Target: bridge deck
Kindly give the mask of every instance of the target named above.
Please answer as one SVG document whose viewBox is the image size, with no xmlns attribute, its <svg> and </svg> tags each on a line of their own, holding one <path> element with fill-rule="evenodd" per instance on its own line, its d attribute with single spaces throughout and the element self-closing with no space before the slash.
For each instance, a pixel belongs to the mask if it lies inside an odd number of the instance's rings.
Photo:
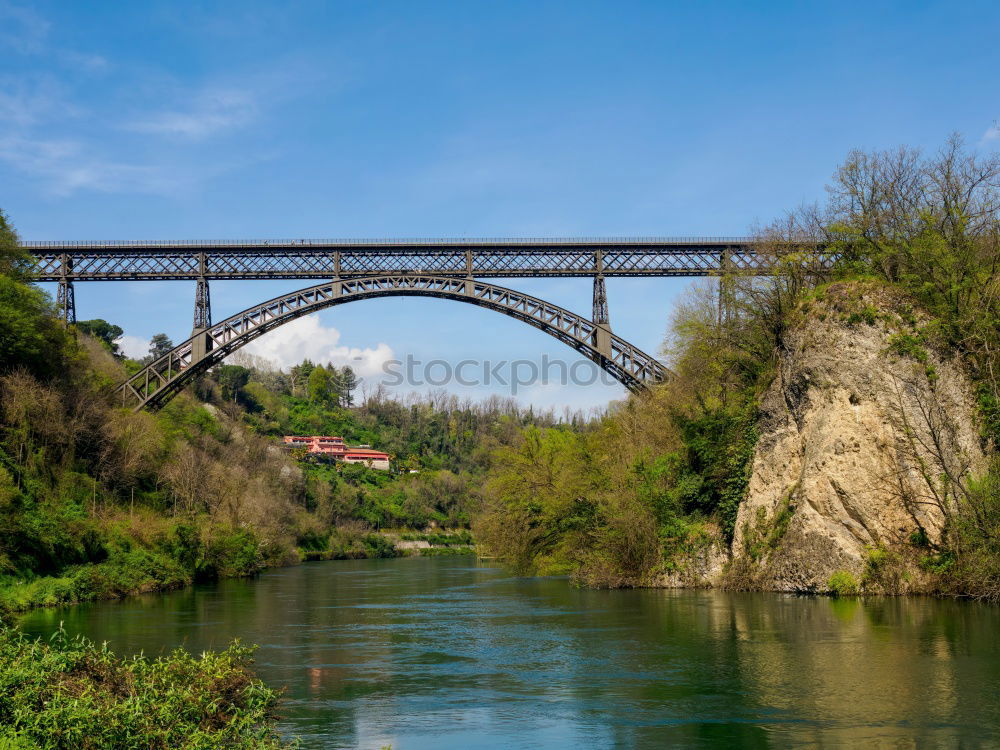
<svg viewBox="0 0 1000 750">
<path fill-rule="evenodd" d="M 646 276 L 705 276 L 729 270 L 764 272 L 771 261 L 757 252 L 751 240 L 742 237 L 632 238 L 584 238 L 321 240 L 54 242 L 25 242 L 21 244 L 36 257 L 39 281 L 189 280 L 260 279 L 317 279 L 362 277 L 385 273 L 410 273 L 457 277 Z"/>
</svg>

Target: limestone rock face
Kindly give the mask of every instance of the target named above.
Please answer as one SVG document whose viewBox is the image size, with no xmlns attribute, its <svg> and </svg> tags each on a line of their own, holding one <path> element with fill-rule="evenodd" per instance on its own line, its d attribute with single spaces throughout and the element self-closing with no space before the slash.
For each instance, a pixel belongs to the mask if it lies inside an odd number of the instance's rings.
<svg viewBox="0 0 1000 750">
<path fill-rule="evenodd" d="M 826 591 L 831 574 L 846 570 L 861 581 L 873 548 L 910 552 L 921 534 L 935 542 L 940 536 L 947 512 L 954 507 L 954 485 L 983 469 L 984 459 L 979 439 L 972 388 L 958 361 L 943 359 L 920 342 L 917 332 L 924 321 L 907 309 L 906 303 L 882 287 L 843 283 L 830 287 L 807 311 L 786 338 L 776 377 L 763 398 L 748 496 L 739 509 L 732 551 L 734 559 L 750 572 L 753 587 L 786 591 Z M 902 575 L 904 581 L 919 577 L 910 553 L 912 575 Z"/>
</svg>

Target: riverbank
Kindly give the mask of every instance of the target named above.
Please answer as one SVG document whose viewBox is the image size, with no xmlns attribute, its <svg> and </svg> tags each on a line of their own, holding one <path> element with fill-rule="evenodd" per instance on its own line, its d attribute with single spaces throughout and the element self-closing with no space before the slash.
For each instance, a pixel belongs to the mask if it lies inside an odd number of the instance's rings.
<svg viewBox="0 0 1000 750">
<path fill-rule="evenodd" d="M 306 537 L 306 544 L 295 549 L 293 554 L 272 560 L 260 559 L 260 544 L 250 536 L 230 538 L 226 547 L 225 564 L 221 564 L 222 550 L 215 555 L 217 562 L 210 568 L 197 563 L 204 558 L 196 553 L 188 531 L 175 532 L 181 539 L 161 538 L 148 549 L 132 544 L 127 551 L 119 552 L 104 562 L 74 566 L 59 576 L 41 576 L 25 580 L 0 576 L 0 620 L 35 608 L 63 606 L 98 600 L 117 600 L 141 594 L 165 592 L 203 581 L 250 577 L 270 568 L 293 566 L 304 562 L 338 560 L 376 559 L 412 556 L 475 555 L 475 541 L 468 530 L 436 530 L 424 531 L 402 530 L 368 531 L 354 527 L 332 529 L 325 534 Z M 177 543 L 187 537 L 188 554 L 178 554 Z"/>
<path fill-rule="evenodd" d="M 47 748 L 173 750 L 177 748 L 228 748 L 262 750 L 292 747 L 282 741 L 275 730 L 278 695 L 251 672 L 253 650 L 235 643 L 220 652 L 204 651 L 197 658 L 182 649 L 171 647 L 169 655 L 149 660 L 142 656 L 122 658 L 82 637 L 68 637 L 62 628 L 45 640 L 28 638 L 16 631 L 0 628 L 0 748 L 7 750 L 33 750 Z"/>
</svg>

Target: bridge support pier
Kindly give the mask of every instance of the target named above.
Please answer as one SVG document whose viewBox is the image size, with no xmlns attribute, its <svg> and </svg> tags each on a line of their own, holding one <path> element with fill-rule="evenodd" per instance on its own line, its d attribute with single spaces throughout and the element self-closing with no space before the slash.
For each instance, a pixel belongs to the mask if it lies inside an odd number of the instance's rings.
<svg viewBox="0 0 1000 750">
<path fill-rule="evenodd" d="M 211 309 L 209 281 L 204 277 L 199 277 L 197 283 L 193 322 L 193 331 L 196 332 L 203 330 L 211 326 Z"/>
<path fill-rule="evenodd" d="M 73 269 L 73 256 L 63 252 L 60 256 L 60 276 L 58 281 L 57 306 L 65 324 L 76 324 L 75 298 L 73 284 L 71 276 Z"/>
<path fill-rule="evenodd" d="M 593 292 L 593 303 L 592 320 L 599 325 L 607 325 L 610 330 L 609 315 L 605 280 L 604 275 L 600 274 L 594 277 Z"/>
<path fill-rule="evenodd" d="M 611 331 L 604 274 L 599 274 L 594 276 L 593 289 L 593 304 L 592 319 L 597 325 L 594 336 L 594 346 L 601 355 L 609 359 L 611 358 Z"/>
<path fill-rule="evenodd" d="M 57 306 L 65 324 L 76 324 L 75 298 L 73 282 L 64 277 L 59 282 L 57 296 Z"/>
<path fill-rule="evenodd" d="M 195 299 L 192 338 L 191 361 L 192 365 L 205 358 L 212 348 L 212 341 L 208 334 L 208 329 L 212 326 L 211 315 L 210 290 L 208 280 L 203 276 L 198 278 Z"/>
</svg>

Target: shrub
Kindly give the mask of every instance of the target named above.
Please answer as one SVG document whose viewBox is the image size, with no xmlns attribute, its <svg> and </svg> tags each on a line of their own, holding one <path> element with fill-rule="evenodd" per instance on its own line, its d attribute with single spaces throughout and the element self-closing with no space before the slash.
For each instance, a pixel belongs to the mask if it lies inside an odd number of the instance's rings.
<svg viewBox="0 0 1000 750">
<path fill-rule="evenodd" d="M 250 530 L 239 529 L 230 531 L 223 531 L 206 542 L 205 547 L 204 559 L 198 571 L 199 578 L 209 579 L 253 575 L 259 572 L 263 566 L 263 554 L 257 537 Z"/>
<path fill-rule="evenodd" d="M 892 336 L 889 340 L 889 350 L 902 357 L 907 357 L 926 365 L 928 359 L 928 354 L 920 340 L 916 337 L 906 333 L 900 333 Z"/>
<path fill-rule="evenodd" d="M 830 576 L 827 585 L 830 594 L 836 597 L 849 596 L 856 596 L 860 590 L 860 586 L 856 578 L 851 572 L 844 570 L 838 570 Z"/>
<path fill-rule="evenodd" d="M 142 657 L 124 659 L 82 638 L 70 639 L 60 630 L 46 644 L 6 629 L 0 630 L 0 748 L 136 748 L 157 750 L 171 748 L 283 748 L 275 729 L 277 696 L 250 672 L 252 650 L 235 643 L 222 652 L 204 652 L 198 659 L 181 649 L 152 661 Z"/>
<path fill-rule="evenodd" d="M 876 590 L 889 594 L 896 594 L 903 593 L 903 588 L 904 569 L 903 562 L 898 553 L 883 546 L 866 547 L 865 566 L 862 576 L 862 584 L 866 590 Z"/>
<path fill-rule="evenodd" d="M 380 534 L 367 534 L 361 539 L 366 558 L 391 558 L 400 556 L 399 551 L 391 540 Z"/>
</svg>

